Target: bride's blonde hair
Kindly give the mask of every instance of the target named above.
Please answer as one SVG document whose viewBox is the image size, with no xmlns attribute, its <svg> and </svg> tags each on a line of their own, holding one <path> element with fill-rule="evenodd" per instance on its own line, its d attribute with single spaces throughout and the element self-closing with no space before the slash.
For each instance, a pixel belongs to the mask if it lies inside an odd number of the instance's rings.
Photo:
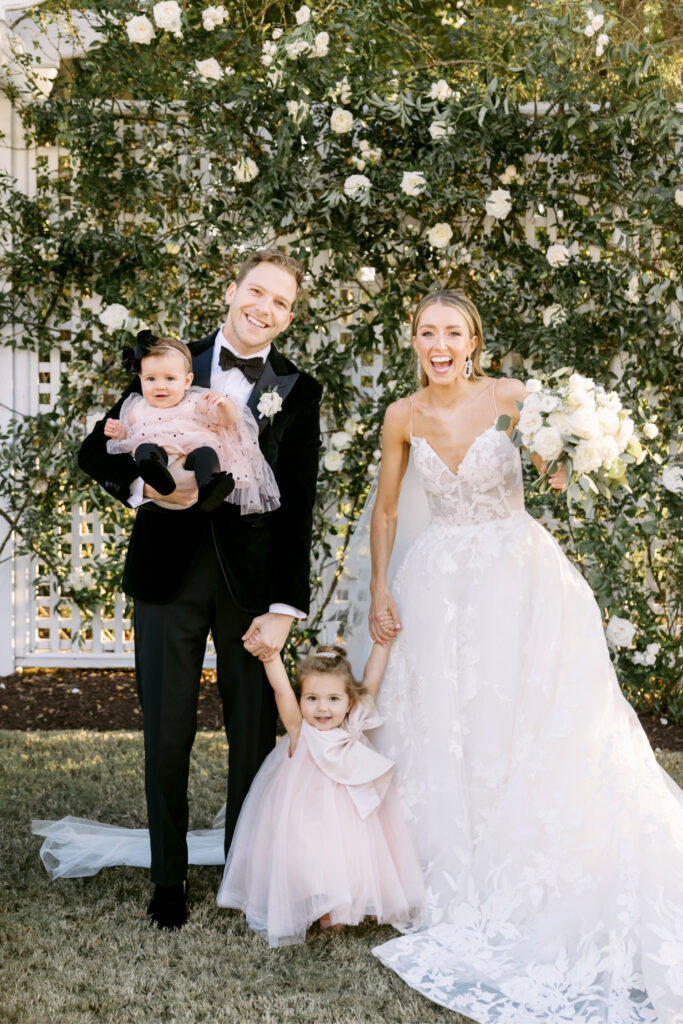
<svg viewBox="0 0 683 1024">
<path fill-rule="evenodd" d="M 471 355 L 473 367 L 470 379 L 474 380 L 485 376 L 480 363 L 483 344 L 483 328 L 481 318 L 477 308 L 473 302 L 463 293 L 454 290 L 444 289 L 429 293 L 422 298 L 416 307 L 412 322 L 411 337 L 415 338 L 422 314 L 429 307 L 436 304 L 449 306 L 459 311 L 465 319 L 471 336 L 477 336 L 477 345 Z M 429 383 L 428 378 L 419 361 L 419 358 L 415 352 L 416 368 L 418 380 L 421 387 L 427 387 Z"/>
</svg>

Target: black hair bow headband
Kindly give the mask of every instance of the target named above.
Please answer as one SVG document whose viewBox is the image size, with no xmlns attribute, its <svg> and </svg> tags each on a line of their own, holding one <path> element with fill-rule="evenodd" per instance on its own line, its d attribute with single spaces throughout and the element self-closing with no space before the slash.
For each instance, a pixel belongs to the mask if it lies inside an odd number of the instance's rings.
<svg viewBox="0 0 683 1024">
<path fill-rule="evenodd" d="M 139 332 L 136 336 L 136 342 L 134 348 L 127 346 L 122 349 L 122 364 L 124 369 L 128 372 L 136 374 L 140 372 L 141 360 L 147 355 L 159 339 L 150 330 L 146 329 Z"/>
</svg>

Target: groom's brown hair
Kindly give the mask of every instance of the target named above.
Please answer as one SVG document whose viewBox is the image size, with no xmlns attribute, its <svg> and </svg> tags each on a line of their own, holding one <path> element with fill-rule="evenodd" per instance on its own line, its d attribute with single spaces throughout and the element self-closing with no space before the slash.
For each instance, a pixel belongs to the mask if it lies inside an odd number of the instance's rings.
<svg viewBox="0 0 683 1024">
<path fill-rule="evenodd" d="M 235 278 L 235 284 L 238 286 L 252 269 L 261 264 L 267 262 L 279 267 L 292 275 L 296 282 L 298 292 L 303 282 L 305 274 L 304 267 L 297 260 L 278 249 L 271 248 L 253 251 L 239 269 Z"/>
</svg>

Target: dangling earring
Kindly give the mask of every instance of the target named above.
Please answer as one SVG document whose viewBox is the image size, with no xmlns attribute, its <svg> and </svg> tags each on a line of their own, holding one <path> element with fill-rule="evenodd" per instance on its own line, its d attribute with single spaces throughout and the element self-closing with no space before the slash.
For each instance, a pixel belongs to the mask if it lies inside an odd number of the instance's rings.
<svg viewBox="0 0 683 1024">
<path fill-rule="evenodd" d="M 470 354 L 467 355 L 465 362 L 463 375 L 466 380 L 470 378 L 473 370 L 473 362 Z"/>
</svg>

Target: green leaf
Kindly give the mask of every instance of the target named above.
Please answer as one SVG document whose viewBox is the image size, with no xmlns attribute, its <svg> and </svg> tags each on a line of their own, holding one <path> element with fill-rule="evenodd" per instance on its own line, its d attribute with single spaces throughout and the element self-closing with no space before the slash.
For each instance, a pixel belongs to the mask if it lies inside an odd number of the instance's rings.
<svg viewBox="0 0 683 1024">
<path fill-rule="evenodd" d="M 504 414 L 499 416 L 496 422 L 496 429 L 500 431 L 505 431 L 509 430 L 512 421 L 510 415 Z"/>
</svg>

